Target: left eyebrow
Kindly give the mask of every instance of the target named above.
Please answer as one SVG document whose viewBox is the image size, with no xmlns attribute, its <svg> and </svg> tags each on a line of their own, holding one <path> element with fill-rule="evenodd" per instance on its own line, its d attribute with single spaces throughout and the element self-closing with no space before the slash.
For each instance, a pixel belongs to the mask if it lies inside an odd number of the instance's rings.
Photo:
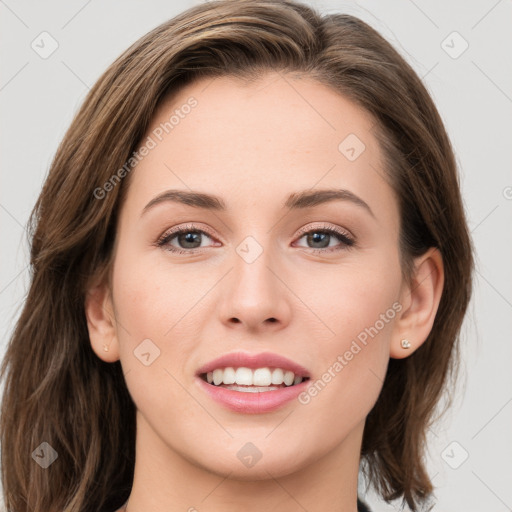
<svg viewBox="0 0 512 512">
<path fill-rule="evenodd" d="M 313 190 L 309 189 L 301 192 L 293 193 L 289 196 L 284 205 L 286 207 L 293 209 L 300 209 L 313 207 L 318 205 L 337 200 L 340 201 L 348 201 L 366 210 L 371 216 L 375 218 L 375 216 L 369 205 L 362 199 L 351 191 L 344 189 L 331 189 Z"/>
<path fill-rule="evenodd" d="M 345 189 L 334 189 L 310 190 L 312 189 L 290 194 L 283 206 L 287 208 L 296 210 L 314 207 L 329 202 L 337 200 L 350 202 L 366 210 L 371 216 L 375 218 L 375 216 L 369 205 L 362 199 L 352 192 Z M 154 198 L 144 207 L 141 216 L 148 210 L 157 205 L 166 202 L 175 202 L 187 205 L 196 208 L 218 211 L 227 211 L 227 206 L 223 199 L 217 196 L 212 195 L 195 191 L 177 190 L 167 190 Z"/>
</svg>

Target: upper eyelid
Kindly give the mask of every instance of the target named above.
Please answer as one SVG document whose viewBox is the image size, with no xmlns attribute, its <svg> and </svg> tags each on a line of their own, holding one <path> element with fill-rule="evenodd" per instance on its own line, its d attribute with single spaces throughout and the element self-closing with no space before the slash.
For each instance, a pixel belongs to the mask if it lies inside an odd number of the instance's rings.
<svg viewBox="0 0 512 512">
<path fill-rule="evenodd" d="M 331 231 L 339 234 L 339 232 L 346 235 L 348 238 L 355 239 L 355 237 L 350 231 L 345 228 L 338 226 L 330 225 L 326 223 L 322 225 L 306 226 L 298 230 L 297 236 L 313 231 Z"/>
<path fill-rule="evenodd" d="M 213 239 L 217 238 L 205 228 L 199 227 L 195 225 L 186 225 L 184 226 L 179 226 L 167 229 L 157 238 L 157 242 L 164 241 L 169 238 L 173 238 L 176 235 L 182 232 L 190 232 L 194 231 L 202 233 Z"/>
</svg>

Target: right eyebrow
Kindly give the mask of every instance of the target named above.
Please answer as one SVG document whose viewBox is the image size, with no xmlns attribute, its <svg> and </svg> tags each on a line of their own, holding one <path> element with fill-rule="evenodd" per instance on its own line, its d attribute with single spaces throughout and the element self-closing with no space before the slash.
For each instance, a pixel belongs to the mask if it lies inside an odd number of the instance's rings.
<svg viewBox="0 0 512 512">
<path fill-rule="evenodd" d="M 168 190 L 153 198 L 144 208 L 141 215 L 151 208 L 163 202 L 176 202 L 187 205 L 192 207 L 220 211 L 224 211 L 227 209 L 226 205 L 222 199 L 216 196 L 199 192 L 179 190 Z"/>
</svg>

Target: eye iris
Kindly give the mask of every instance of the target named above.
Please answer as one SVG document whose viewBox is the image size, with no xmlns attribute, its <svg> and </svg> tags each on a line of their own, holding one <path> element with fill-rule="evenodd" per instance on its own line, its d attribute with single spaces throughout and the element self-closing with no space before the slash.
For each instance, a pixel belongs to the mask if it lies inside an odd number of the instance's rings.
<svg viewBox="0 0 512 512">
<path fill-rule="evenodd" d="M 328 247 L 329 243 L 329 239 L 330 235 L 326 233 L 313 232 L 315 233 L 308 235 L 308 242 L 317 243 L 317 242 L 321 242 L 322 243 L 321 248 Z"/>
<path fill-rule="evenodd" d="M 198 246 L 191 247 L 186 244 L 193 244 L 199 242 L 199 247 L 200 245 L 200 239 L 201 233 L 195 231 L 193 232 L 188 232 L 182 233 L 178 235 L 178 238 L 180 245 L 185 244 L 184 247 L 189 248 L 195 248 Z"/>
</svg>

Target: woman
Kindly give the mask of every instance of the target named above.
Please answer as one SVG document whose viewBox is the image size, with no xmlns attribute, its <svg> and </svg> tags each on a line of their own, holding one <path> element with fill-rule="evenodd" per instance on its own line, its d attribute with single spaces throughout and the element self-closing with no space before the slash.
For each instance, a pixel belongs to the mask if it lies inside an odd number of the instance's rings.
<svg viewBox="0 0 512 512">
<path fill-rule="evenodd" d="M 470 296 L 473 258 L 452 149 L 438 112 L 419 78 L 388 42 L 362 21 L 347 15 L 323 15 L 298 2 L 227 0 L 198 5 L 153 30 L 122 54 L 95 84 L 62 141 L 32 215 L 32 279 L 27 299 L 3 362 L 4 391 L 1 423 L 2 477 L 7 511 L 277 510 L 367 510 L 358 493 L 358 470 L 387 501 L 400 498 L 414 511 L 431 506 L 433 488 L 424 463 L 425 433 L 456 366 L 459 331 Z"/>
</svg>

